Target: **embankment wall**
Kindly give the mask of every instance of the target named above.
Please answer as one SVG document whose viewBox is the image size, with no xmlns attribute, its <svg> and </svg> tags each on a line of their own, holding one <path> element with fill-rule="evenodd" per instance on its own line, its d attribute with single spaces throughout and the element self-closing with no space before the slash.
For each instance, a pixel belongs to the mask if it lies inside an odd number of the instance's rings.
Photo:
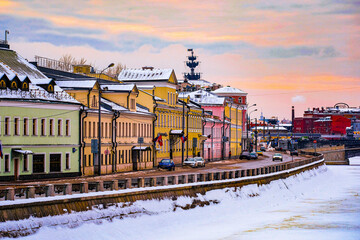
<svg viewBox="0 0 360 240">
<path fill-rule="evenodd" d="M 90 210 L 95 206 L 101 205 L 105 208 L 110 205 L 125 202 L 134 202 L 138 200 L 163 199 L 181 196 L 191 196 L 195 197 L 198 194 L 204 194 L 208 191 L 218 189 L 236 187 L 241 187 L 250 184 L 257 184 L 259 185 L 266 184 L 274 180 L 288 177 L 310 169 L 312 169 L 324 164 L 323 155 L 314 157 L 310 160 L 299 166 L 293 165 L 291 169 L 281 168 L 277 171 L 263 172 L 261 169 L 254 172 L 260 174 L 250 174 L 243 177 L 234 178 L 234 175 L 227 173 L 223 175 L 228 177 L 221 180 L 213 180 L 213 176 L 207 182 L 204 178 L 202 181 L 185 184 L 174 185 L 120 190 L 116 191 L 98 192 L 60 196 L 52 199 L 51 197 L 35 199 L 28 199 L 10 202 L 7 204 L 0 205 L 0 221 L 5 222 L 3 221 L 26 219 L 30 217 L 41 217 L 59 215 L 74 211 L 78 212 Z"/>
</svg>

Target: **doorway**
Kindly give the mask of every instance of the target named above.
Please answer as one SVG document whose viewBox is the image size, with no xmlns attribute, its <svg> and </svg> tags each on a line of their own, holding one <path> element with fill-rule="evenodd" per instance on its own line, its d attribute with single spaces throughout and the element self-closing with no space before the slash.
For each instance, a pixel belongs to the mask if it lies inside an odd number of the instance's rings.
<svg viewBox="0 0 360 240">
<path fill-rule="evenodd" d="M 19 178 L 19 170 L 20 172 L 19 165 L 19 160 L 20 162 L 19 158 L 14 158 L 14 179 L 16 182 Z"/>
</svg>

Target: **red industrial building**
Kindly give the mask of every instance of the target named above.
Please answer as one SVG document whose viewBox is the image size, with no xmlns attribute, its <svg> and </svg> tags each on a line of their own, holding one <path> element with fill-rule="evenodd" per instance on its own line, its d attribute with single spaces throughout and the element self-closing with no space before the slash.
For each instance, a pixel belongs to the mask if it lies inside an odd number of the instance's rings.
<svg viewBox="0 0 360 240">
<path fill-rule="evenodd" d="M 356 108 L 344 107 L 342 104 L 342 108 L 336 105 L 334 108 L 314 108 L 311 110 L 309 109 L 305 111 L 303 117 L 294 118 L 293 125 L 293 133 L 319 133 L 323 135 L 346 135 L 346 128 L 351 126 L 351 118 L 360 119 L 360 108 Z"/>
</svg>

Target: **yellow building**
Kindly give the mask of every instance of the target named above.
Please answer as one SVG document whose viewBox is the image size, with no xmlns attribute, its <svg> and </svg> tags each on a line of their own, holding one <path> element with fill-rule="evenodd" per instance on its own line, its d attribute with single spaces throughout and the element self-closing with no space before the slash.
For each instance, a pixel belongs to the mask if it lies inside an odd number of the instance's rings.
<svg viewBox="0 0 360 240">
<path fill-rule="evenodd" d="M 178 94 L 176 90 L 177 84 L 177 79 L 173 69 L 155 69 L 151 67 L 146 67 L 139 69 L 124 69 L 120 74 L 118 80 L 125 83 L 135 83 L 141 91 L 148 93 L 146 98 L 141 97 L 137 100 L 141 104 L 150 107 L 151 104 L 153 105 L 152 111 L 156 116 L 154 123 L 153 137 L 161 136 L 163 145 L 161 147 L 159 142 L 154 143 L 156 150 L 154 153 L 154 164 L 156 165 L 162 158 L 172 158 L 176 164 L 181 163 L 182 159 L 188 156 L 196 155 L 200 148 L 200 139 L 202 132 L 201 116 L 202 112 L 200 108 L 192 104 L 182 103 L 178 100 Z M 188 137 L 183 145 L 181 137 Z M 150 95 L 153 99 L 150 105 Z M 197 147 L 192 147 L 195 141 Z"/>
<path fill-rule="evenodd" d="M 137 103 L 137 99 L 139 92 L 136 85 L 115 83 L 101 84 L 101 156 L 101 161 L 98 160 L 97 149 L 99 118 L 99 84 L 97 80 L 73 81 L 58 81 L 56 82 L 85 106 L 81 115 L 82 127 L 81 140 L 82 152 L 81 167 L 83 175 L 89 175 L 108 174 L 116 172 L 137 170 L 153 168 L 152 155 L 153 148 L 152 143 L 152 133 L 154 114 L 151 113 L 147 107 Z"/>
<path fill-rule="evenodd" d="M 245 131 L 245 125 L 243 125 L 246 121 L 246 113 L 247 93 L 239 89 L 228 86 L 227 87 L 223 87 L 211 92 L 217 95 L 226 98 L 227 103 L 225 107 L 225 119 L 231 122 L 231 128 L 226 130 L 229 131 L 229 141 L 225 143 L 226 147 L 230 152 L 226 151 L 224 155 L 228 157 L 231 150 L 231 157 L 237 157 L 241 154 L 242 148 L 242 141 L 243 131 Z"/>
</svg>

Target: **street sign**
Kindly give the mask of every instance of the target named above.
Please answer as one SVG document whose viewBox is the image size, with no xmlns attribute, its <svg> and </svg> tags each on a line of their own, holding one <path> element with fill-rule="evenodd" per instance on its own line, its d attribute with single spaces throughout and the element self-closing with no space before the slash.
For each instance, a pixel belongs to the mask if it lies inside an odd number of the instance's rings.
<svg viewBox="0 0 360 240">
<path fill-rule="evenodd" d="M 139 137 L 138 140 L 139 145 L 140 144 L 144 143 L 144 138 L 143 137 Z"/>
<path fill-rule="evenodd" d="M 91 139 L 91 153 L 96 153 L 94 154 L 98 153 L 98 139 Z"/>
<path fill-rule="evenodd" d="M 314 140 L 313 143 L 317 143 L 317 140 Z"/>
</svg>

